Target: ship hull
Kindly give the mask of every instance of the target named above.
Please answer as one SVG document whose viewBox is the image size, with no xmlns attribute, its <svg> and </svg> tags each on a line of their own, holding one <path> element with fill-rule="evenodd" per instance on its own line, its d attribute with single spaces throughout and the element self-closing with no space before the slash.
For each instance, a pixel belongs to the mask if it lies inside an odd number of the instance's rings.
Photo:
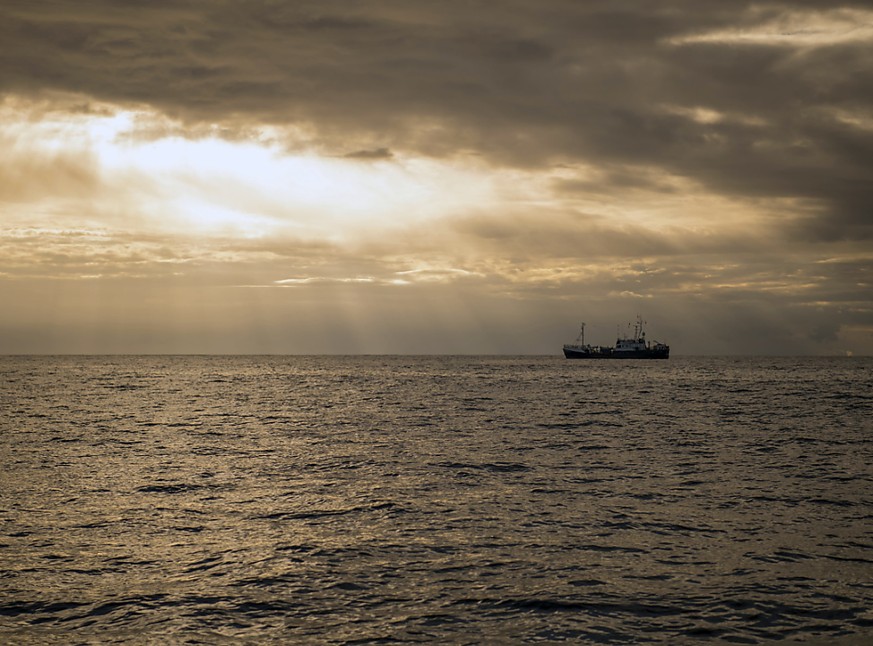
<svg viewBox="0 0 873 646">
<path fill-rule="evenodd" d="M 615 351 L 610 348 L 588 349 L 580 350 L 582 349 L 563 348 L 565 358 L 570 359 L 663 359 L 669 358 L 669 350 L 654 349 L 623 351 Z"/>
</svg>

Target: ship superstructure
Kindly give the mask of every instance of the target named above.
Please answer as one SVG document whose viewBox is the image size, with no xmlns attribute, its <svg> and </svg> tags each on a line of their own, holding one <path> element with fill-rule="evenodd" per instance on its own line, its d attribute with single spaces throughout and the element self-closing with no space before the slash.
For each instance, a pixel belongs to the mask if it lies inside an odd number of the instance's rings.
<svg viewBox="0 0 873 646">
<path fill-rule="evenodd" d="M 665 359 L 669 357 L 669 346 L 659 342 L 649 342 L 646 338 L 644 328 L 645 322 L 638 316 L 631 335 L 630 331 L 623 336 L 618 334 L 615 346 L 598 346 L 586 344 L 584 340 L 585 323 L 582 323 L 580 333 L 575 342 L 563 346 L 564 357 L 575 359 L 579 358 L 632 359 Z"/>
</svg>

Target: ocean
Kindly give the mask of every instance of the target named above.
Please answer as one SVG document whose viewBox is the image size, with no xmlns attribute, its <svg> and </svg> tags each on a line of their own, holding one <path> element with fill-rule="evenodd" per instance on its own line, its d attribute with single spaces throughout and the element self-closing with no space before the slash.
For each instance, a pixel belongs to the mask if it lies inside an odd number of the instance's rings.
<svg viewBox="0 0 873 646">
<path fill-rule="evenodd" d="M 0 360 L 0 637 L 2 643 L 514 643 L 571 641 L 598 643 L 760 643 L 775 640 L 862 643 L 873 636 L 873 358 L 674 357 L 666 361 L 569 361 L 558 357 L 324 356 L 6 356 Z"/>
</svg>

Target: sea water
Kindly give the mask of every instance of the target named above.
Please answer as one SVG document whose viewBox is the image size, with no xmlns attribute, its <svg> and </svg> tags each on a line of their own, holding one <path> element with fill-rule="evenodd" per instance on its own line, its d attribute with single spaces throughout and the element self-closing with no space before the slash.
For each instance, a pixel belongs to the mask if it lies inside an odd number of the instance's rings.
<svg viewBox="0 0 873 646">
<path fill-rule="evenodd" d="M 349 642 L 509 643 L 570 640 L 604 643 L 680 642 L 755 643 L 776 639 L 833 641 L 873 639 L 873 358 L 672 358 L 666 361 L 570 361 L 555 357 L 145 357 L 0 357 L 0 641 L 8 643 L 166 642 Z"/>
</svg>

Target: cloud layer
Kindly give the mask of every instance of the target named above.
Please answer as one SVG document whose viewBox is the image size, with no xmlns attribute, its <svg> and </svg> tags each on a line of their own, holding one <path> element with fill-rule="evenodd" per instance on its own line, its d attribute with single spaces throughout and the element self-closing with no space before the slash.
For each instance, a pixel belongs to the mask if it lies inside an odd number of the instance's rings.
<svg viewBox="0 0 873 646">
<path fill-rule="evenodd" d="M 341 154 L 385 154 L 396 149 L 431 155 L 453 155 L 469 151 L 499 162 L 527 166 L 592 159 L 609 166 L 653 166 L 697 180 L 719 193 L 799 198 L 818 205 L 820 212 L 796 232 L 808 236 L 870 236 L 873 121 L 870 84 L 873 11 L 861 3 L 762 3 L 623 3 L 618 9 L 560 1 L 506 3 L 498 13 L 489 3 L 447 3 L 438 7 L 396 2 L 344 3 L 201 2 L 134 5 L 94 2 L 67 4 L 23 3 L 4 12 L 0 77 L 5 92 L 34 93 L 49 89 L 78 92 L 116 103 L 143 102 L 194 124 L 216 122 L 289 124 L 315 133 L 316 143 Z M 695 118 L 695 110 L 714 118 Z"/>
<path fill-rule="evenodd" d="M 303 303 L 328 303 L 341 289 L 345 298 L 402 298 L 411 312 L 443 286 L 446 299 L 488 329 L 511 310 L 520 321 L 573 318 L 581 303 L 601 302 L 608 316 L 626 316 L 641 308 L 703 321 L 705 311 L 744 320 L 777 352 L 873 351 L 873 310 L 870 297 L 873 225 L 873 10 L 864 2 L 626 2 L 611 6 L 565 0 L 487 2 L 168 2 L 128 3 L 93 0 L 79 3 L 9 2 L 0 11 L 0 91 L 4 99 L 0 143 L 8 153 L 0 161 L 1 289 L 17 290 L 10 281 L 66 281 L 68 291 L 91 289 L 75 281 L 188 281 L 292 295 Z M 536 329 L 524 340 L 489 349 L 541 351 Z M 287 314 L 264 299 L 264 318 L 278 321 Z M 796 339 L 776 334 L 792 320 L 804 329 Z M 446 337 L 431 350 L 465 348 Z M 177 166 L 155 165 L 146 156 L 177 159 Z M 708 351 L 701 331 L 688 351 Z M 727 337 L 740 326 L 714 320 Z M 520 316 L 519 302 L 543 314 Z M 235 161 L 237 174 L 210 160 Z M 688 333 L 674 320 L 668 331 Z"/>
</svg>

